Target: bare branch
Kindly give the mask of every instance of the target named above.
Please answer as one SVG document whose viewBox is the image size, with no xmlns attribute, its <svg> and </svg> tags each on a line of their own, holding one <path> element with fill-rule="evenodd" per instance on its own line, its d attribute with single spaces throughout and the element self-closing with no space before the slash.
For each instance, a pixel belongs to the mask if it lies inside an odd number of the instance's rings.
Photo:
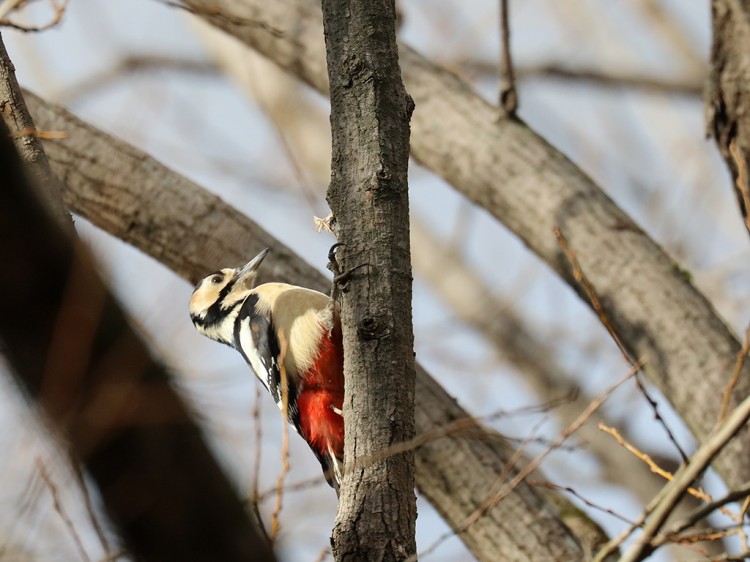
<svg viewBox="0 0 750 562">
<path fill-rule="evenodd" d="M 600 321 L 620 350 L 624 357 L 631 365 L 635 365 L 635 360 L 627 349 L 609 318 L 596 289 L 582 269 L 576 253 L 570 247 L 567 240 L 560 229 L 555 225 L 553 231 L 566 258 L 570 264 L 574 280 L 578 283 Z M 635 379 L 639 390 L 649 404 L 656 419 L 665 431 L 670 441 L 679 453 L 683 461 L 687 461 L 687 455 L 677 441 L 673 433 L 660 413 L 658 404 L 651 396 L 644 385 L 640 380 L 636 371 Z"/>
<path fill-rule="evenodd" d="M 461 534 L 474 525 L 500 503 L 519 485 L 535 471 L 549 454 L 560 446 L 585 423 L 590 417 L 611 395 L 620 386 L 634 376 L 642 366 L 642 362 L 637 362 L 630 369 L 626 375 L 591 402 L 587 408 L 569 425 L 564 429 L 547 449 L 528 463 L 511 478 L 506 479 L 507 473 L 501 473 L 493 485 L 482 504 L 459 525 L 440 537 L 419 555 L 423 556 L 433 551 L 445 540 L 456 534 Z M 409 562 L 414 562 L 417 557 L 409 558 Z"/>
<path fill-rule="evenodd" d="M 8 27 L 15 30 L 27 33 L 33 33 L 45 31 L 59 25 L 66 10 L 69 0 L 62 0 L 62 3 L 59 3 L 55 0 L 50 0 L 54 10 L 51 18 L 47 23 L 40 25 L 29 25 L 19 24 L 8 19 L 0 17 L 0 27 Z M 12 10 L 15 5 L 19 4 L 16 2 L 10 2 L 8 5 L 8 10 Z"/>
<path fill-rule="evenodd" d="M 62 227 L 67 231 L 72 233 L 73 227 L 70 216 L 66 209 L 61 197 L 62 190 L 57 179 L 51 171 L 40 140 L 40 136 L 29 113 L 15 75 L 15 70 L 0 35 L 0 115 L 14 138 L 16 147 L 27 165 L 27 169 L 33 174 L 35 181 L 32 185 L 39 193 L 39 197 Z"/>
<path fill-rule="evenodd" d="M 108 64 L 104 70 L 97 72 L 66 88 L 57 95 L 60 99 L 68 101 L 73 100 L 85 95 L 93 95 L 131 74 L 143 72 L 156 72 L 161 71 L 176 72 L 208 77 L 218 77 L 219 73 L 215 64 L 204 61 L 181 57 L 135 54 L 131 54 Z"/>
<path fill-rule="evenodd" d="M 428 281 L 439 297 L 450 307 L 453 314 L 482 333 L 503 359 L 509 362 L 542 399 L 549 400 L 572 393 L 576 397 L 556 405 L 554 411 L 564 425 L 571 423 L 591 400 L 578 386 L 573 373 L 566 370 L 553 360 L 554 351 L 548 342 L 534 336 L 526 322 L 513 309 L 512 304 L 503 302 L 492 294 L 492 288 L 471 271 L 458 252 L 436 238 L 417 217 L 412 217 L 411 225 L 413 270 Z M 643 464 L 626 451 L 612 446 L 612 441 L 595 428 L 606 420 L 598 410 L 592 415 L 591 422 L 582 427 L 577 436 L 598 459 L 602 466 L 604 479 L 636 492 L 645 504 L 662 486 L 664 481 L 650 476 Z"/>
<path fill-rule="evenodd" d="M 736 0 L 711 0 L 713 42 L 711 52 L 711 70 L 705 94 L 705 104 L 707 135 L 714 138 L 733 179 L 738 205 L 747 229 L 750 234 L 750 180 L 747 172 L 750 165 L 750 124 L 747 119 L 746 109 L 750 101 L 750 52 L 748 40 L 750 33 L 750 8 L 747 3 Z"/>
<path fill-rule="evenodd" d="M 499 105 L 504 111 L 506 116 L 510 117 L 515 116 L 518 106 L 518 96 L 515 83 L 514 69 L 511 55 L 510 44 L 510 37 L 509 6 L 510 0 L 500 0 L 500 6 L 501 59 L 500 70 L 500 84 Z"/>
<path fill-rule="evenodd" d="M 415 378 L 408 198 L 409 124 L 414 105 L 403 86 L 398 60 L 395 0 L 323 0 L 322 6 L 331 97 L 332 169 L 327 198 L 335 219 L 335 232 L 344 249 L 336 254 L 341 268 L 334 273 L 334 295 L 340 278 L 351 276 L 340 293 L 345 375 L 344 421 L 345 425 L 345 471 L 340 491 L 338 512 L 332 538 L 332 550 L 336 561 L 357 560 L 400 561 L 415 552 L 416 505 L 413 452 L 386 456 L 366 466 L 349 469 L 361 458 L 380 454 L 390 446 L 414 438 Z M 396 505 L 398 516 L 383 516 Z"/>
<path fill-rule="evenodd" d="M 723 394 L 720 412 L 718 418 L 717 423 L 721 423 L 724 419 L 729 409 L 730 401 L 736 387 L 741 372 L 750 352 L 750 325 L 746 329 L 743 344 L 741 348 L 737 353 L 736 359 L 732 373 Z"/>
<path fill-rule="evenodd" d="M 547 80 L 572 83 L 583 83 L 593 87 L 612 90 L 633 90 L 645 93 L 656 93 L 685 96 L 697 98 L 703 94 L 703 73 L 677 75 L 673 77 L 644 73 L 636 69 L 626 70 L 615 68 L 601 69 L 577 65 L 573 66 L 566 62 L 551 61 L 537 64 L 528 64 L 521 66 L 514 66 L 517 80 Z M 459 63 L 457 67 L 462 73 L 472 77 L 493 77 L 497 72 L 497 65 L 495 61 L 479 59 L 468 59 Z M 451 66 L 451 61 L 444 61 L 447 66 Z"/>
<path fill-rule="evenodd" d="M 750 418 L 750 396 L 739 405 L 691 457 L 689 463 L 683 466 L 675 475 L 673 480 L 666 485 L 662 491 L 646 509 L 642 533 L 622 558 L 620 562 L 636 562 L 651 552 L 654 548 L 652 541 L 661 528 L 679 500 L 693 482 L 700 476 L 726 444 L 740 432 Z"/>
<path fill-rule="evenodd" d="M 51 495 L 53 500 L 53 505 L 55 510 L 63 521 L 75 544 L 81 558 L 85 562 L 92 562 L 84 547 L 80 535 L 67 512 L 61 503 L 57 487 L 52 480 L 42 459 L 37 459 L 37 465 L 40 475 Z"/>
<path fill-rule="evenodd" d="M 536 66 L 528 66 L 519 68 L 517 73 L 519 79 L 549 79 L 570 82 L 583 82 L 596 87 L 614 89 L 629 89 L 668 94 L 673 94 L 694 97 L 701 96 L 703 89 L 702 76 L 681 76 L 673 78 L 662 76 L 639 74 L 634 71 L 627 72 L 616 69 L 608 69 L 604 71 L 586 68 L 575 68 L 552 63 Z"/>
<path fill-rule="evenodd" d="M 722 498 L 708 503 L 694 510 L 684 518 L 675 522 L 670 529 L 654 538 L 653 543 L 654 547 L 657 547 L 668 542 L 672 536 L 677 535 L 708 516 L 716 510 L 721 508 L 726 505 L 748 497 L 750 494 L 750 483 L 745 484 L 732 491 Z M 741 513 L 740 519 L 743 517 Z"/>
</svg>

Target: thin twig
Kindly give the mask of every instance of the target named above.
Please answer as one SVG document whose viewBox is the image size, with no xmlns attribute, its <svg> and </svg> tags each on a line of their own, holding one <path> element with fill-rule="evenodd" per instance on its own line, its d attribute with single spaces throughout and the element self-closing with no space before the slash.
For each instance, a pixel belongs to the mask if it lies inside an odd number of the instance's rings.
<svg viewBox="0 0 750 562">
<path fill-rule="evenodd" d="M 688 75 L 674 78 L 630 72 L 624 72 L 609 68 L 604 72 L 594 68 L 572 67 L 554 63 L 517 69 L 517 75 L 520 80 L 537 78 L 570 82 L 586 82 L 588 86 L 617 90 L 628 89 L 650 93 L 654 92 L 695 97 L 700 96 L 702 91 L 701 75 Z"/>
<path fill-rule="evenodd" d="M 459 535 L 464 532 L 496 506 L 533 472 L 549 454 L 563 444 L 568 437 L 577 431 L 613 392 L 638 372 L 642 367 L 646 360 L 644 359 L 633 365 L 625 376 L 592 401 L 580 414 L 555 440 L 549 447 L 520 470 L 512 480 L 498 491 L 487 497 L 483 504 L 465 519 L 463 523 L 439 537 L 429 546 L 418 555 L 424 556 L 432 552 L 441 544 L 454 535 Z M 406 560 L 410 562 L 416 561 L 416 555 Z"/>
<path fill-rule="evenodd" d="M 32 33 L 44 31 L 54 27 L 60 23 L 67 8 L 68 2 L 70 0 L 63 0 L 62 4 L 57 4 L 56 0 L 50 0 L 54 10 L 52 18 L 48 23 L 37 26 L 29 26 L 16 23 L 6 18 L 0 18 L 0 27 L 8 27 L 20 31 L 28 33 Z"/>
<path fill-rule="evenodd" d="M 90 74 L 79 81 L 65 87 L 66 88 L 55 95 L 67 102 L 75 100 L 84 95 L 88 96 L 104 89 L 129 74 L 165 71 L 195 75 L 204 78 L 220 77 L 219 70 L 214 62 L 178 56 L 130 53 L 117 60 L 110 60 L 105 68 L 101 71 Z"/>
<path fill-rule="evenodd" d="M 12 538 L 16 533 L 16 529 L 22 525 L 27 515 L 34 513 L 38 501 L 44 488 L 44 482 L 39 476 L 39 471 L 37 466 L 29 476 L 23 490 L 19 496 L 18 501 L 18 509 L 16 509 L 13 520 L 9 526 L 3 529 L 3 541 L 0 545 L 0 560 L 4 560 L 8 557 L 12 547 Z"/>
<path fill-rule="evenodd" d="M 706 529 L 693 529 L 682 534 L 674 535 L 669 537 L 669 542 L 684 545 L 693 545 L 702 542 L 707 542 L 718 541 L 731 536 L 737 535 L 740 531 L 741 525 L 737 524 L 730 527 L 721 529 L 708 528 Z"/>
<path fill-rule="evenodd" d="M 351 469 L 359 469 L 369 466 L 386 458 L 414 450 L 426 444 L 443 437 L 452 436 L 461 436 L 478 439 L 488 439 L 496 434 L 479 425 L 479 422 L 493 420 L 499 417 L 515 414 L 529 414 L 547 411 L 565 401 L 569 400 L 568 396 L 544 404 L 525 407 L 509 412 L 502 409 L 490 414 L 483 416 L 461 418 L 429 431 L 424 432 L 407 441 L 397 443 L 385 449 L 369 455 L 361 457 L 351 464 Z"/>
<path fill-rule="evenodd" d="M 663 469 L 657 464 L 652 459 L 649 455 L 642 452 L 623 438 L 616 429 L 608 426 L 600 422 L 598 428 L 608 434 L 615 438 L 618 444 L 620 445 L 646 464 L 651 471 L 656 474 L 669 481 L 673 480 L 673 474 Z M 691 487 L 688 492 L 695 497 L 701 500 L 709 501 L 712 499 L 707 494 L 700 489 Z"/>
<path fill-rule="evenodd" d="M 571 267 L 574 279 L 584 291 L 600 321 L 614 341 L 627 361 L 632 365 L 634 361 L 622 342 L 602 305 L 597 292 L 585 274 L 576 255 L 570 247 L 566 238 L 559 227 L 554 227 L 553 232 Z"/>
<path fill-rule="evenodd" d="M 69 532 L 77 548 L 82 559 L 86 562 L 92 562 L 84 547 L 81 539 L 71 519 L 65 510 L 60 500 L 57 488 L 53 482 L 49 474 L 43 461 L 39 457 L 36 460 L 40 475 L 51 494 L 53 501 L 54 510 L 58 513 Z"/>
<path fill-rule="evenodd" d="M 282 468 L 277 479 L 276 488 L 276 501 L 274 510 L 271 517 L 271 524 L 270 539 L 273 543 L 277 538 L 280 531 L 280 524 L 279 519 L 283 504 L 284 481 L 290 469 L 289 458 L 288 405 L 289 407 L 288 384 L 287 375 L 283 359 L 286 355 L 287 343 L 285 337 L 279 337 L 280 350 L 277 362 L 280 370 L 281 394 L 282 430 L 282 447 L 281 452 Z"/>
<path fill-rule="evenodd" d="M 750 496 L 746 497 L 742 504 L 742 506 L 738 515 L 738 519 L 742 521 L 744 520 L 750 507 Z M 740 537 L 743 549 L 747 550 L 749 548 L 748 543 L 748 537 L 746 532 L 743 532 Z"/>
<path fill-rule="evenodd" d="M 300 491 L 319 485 L 325 482 L 325 476 L 322 472 L 320 475 L 309 478 L 290 484 L 284 486 L 284 493 Z M 275 484 L 274 487 L 270 489 L 260 493 L 258 497 L 259 503 L 261 503 L 273 496 L 277 495 L 277 488 Z"/>
<path fill-rule="evenodd" d="M 331 553 L 331 549 L 330 546 L 325 546 L 321 551 L 318 556 L 315 560 L 315 562 L 324 562 L 328 557 Z"/>
<path fill-rule="evenodd" d="M 663 469 L 657 464 L 653 460 L 649 455 L 642 452 L 623 438 L 615 428 L 611 428 L 600 422 L 598 426 L 601 430 L 615 438 L 618 444 L 624 448 L 646 464 L 651 471 L 661 477 L 668 481 L 672 481 L 675 475 Z M 714 502 L 713 498 L 700 487 L 697 488 L 690 486 L 686 492 L 698 500 L 706 502 Z M 731 518 L 736 519 L 735 515 L 725 508 L 720 508 L 720 511 L 725 515 Z"/>
<path fill-rule="evenodd" d="M 18 131 L 13 134 L 13 138 L 31 137 L 46 140 L 61 140 L 67 138 L 67 133 L 63 131 L 46 131 L 35 128 L 26 128 Z"/>
<path fill-rule="evenodd" d="M 71 457 L 69 459 L 72 470 L 81 491 L 85 508 L 95 532 L 105 553 L 105 556 L 111 556 L 111 547 L 109 541 L 96 513 L 94 508 L 89 489 L 85 481 L 83 471 L 78 461 Z"/>
<path fill-rule="evenodd" d="M 256 384 L 255 400 L 253 406 L 252 415 L 255 426 L 255 440 L 256 450 L 251 488 L 251 504 L 260 530 L 263 537 L 267 540 L 269 544 L 272 544 L 271 538 L 266 530 L 260 510 L 260 500 L 259 485 L 261 464 L 262 452 L 262 430 L 261 407 L 262 403 L 261 396 L 261 386 Z"/>
<path fill-rule="evenodd" d="M 703 472 L 717 455 L 725 446 L 745 425 L 750 417 L 750 397 L 747 397 L 708 438 L 685 465 L 676 473 L 674 479 L 665 486 L 645 512 L 652 511 L 643 528 L 643 533 L 637 539 L 628 552 L 622 557 L 621 562 L 635 562 L 654 549 L 652 541 L 661 528 L 679 500 L 690 486 Z"/>
<path fill-rule="evenodd" d="M 216 7 L 202 8 L 190 5 L 190 0 L 182 0 L 183 3 L 177 1 L 167 0 L 156 0 L 157 2 L 169 7 L 183 10 L 194 15 L 201 16 L 241 27 L 246 26 L 251 26 L 260 28 L 276 37 L 283 37 L 285 33 L 280 30 L 271 26 L 260 20 L 246 18 L 233 15 Z"/>
<path fill-rule="evenodd" d="M 579 284 L 586 294 L 595 312 L 607 331 L 610 335 L 628 363 L 634 366 L 634 359 L 625 347 L 606 313 L 596 290 L 583 271 L 576 255 L 570 247 L 560 228 L 556 226 L 553 230 L 559 244 L 571 266 L 575 281 Z M 670 441 L 674 446 L 682 458 L 683 462 L 687 462 L 688 457 L 677 441 L 673 433 L 660 413 L 658 403 L 652 398 L 638 375 L 637 370 L 635 378 L 638 389 L 647 401 L 658 423 L 663 427 Z"/>
<path fill-rule="evenodd" d="M 506 117 L 515 115 L 518 107 L 518 99 L 515 82 L 515 78 L 510 48 L 509 0 L 500 0 L 500 14 L 501 48 L 500 82 L 499 105 Z"/>
<path fill-rule="evenodd" d="M 726 417 L 730 404 L 732 394 L 735 388 L 747 357 L 750 350 L 750 324 L 745 332 L 744 336 L 743 345 L 736 355 L 734 368 L 730 379 L 724 392 L 719 416 L 717 423 L 721 423 Z"/>
<path fill-rule="evenodd" d="M 559 485 L 546 481 L 527 480 L 528 484 L 532 486 L 549 489 L 549 490 L 565 492 L 573 496 L 586 505 L 591 508 L 600 511 L 631 525 L 632 521 L 608 508 L 594 503 L 581 495 L 581 494 L 571 487 Z"/>
<path fill-rule="evenodd" d="M 714 511 L 723 507 L 727 504 L 732 503 L 744 498 L 747 500 L 750 493 L 750 482 L 748 482 L 719 499 L 706 504 L 690 512 L 686 517 L 675 522 L 668 531 L 656 537 L 651 543 L 656 547 L 670 540 L 670 537 L 675 536 L 709 515 Z M 744 517 L 742 509 L 739 514 L 733 517 L 737 522 L 741 522 Z"/>
</svg>

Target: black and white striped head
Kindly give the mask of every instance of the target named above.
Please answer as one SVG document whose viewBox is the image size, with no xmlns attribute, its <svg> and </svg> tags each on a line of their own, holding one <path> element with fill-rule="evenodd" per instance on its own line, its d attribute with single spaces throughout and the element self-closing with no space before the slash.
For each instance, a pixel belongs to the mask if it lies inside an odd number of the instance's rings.
<svg viewBox="0 0 750 562">
<path fill-rule="evenodd" d="M 189 305 L 190 317 L 198 331 L 212 339 L 231 345 L 233 324 L 239 307 L 254 287 L 258 268 L 270 250 L 266 248 L 245 265 L 239 268 L 224 268 L 207 276 L 198 283 L 190 299 Z"/>
</svg>

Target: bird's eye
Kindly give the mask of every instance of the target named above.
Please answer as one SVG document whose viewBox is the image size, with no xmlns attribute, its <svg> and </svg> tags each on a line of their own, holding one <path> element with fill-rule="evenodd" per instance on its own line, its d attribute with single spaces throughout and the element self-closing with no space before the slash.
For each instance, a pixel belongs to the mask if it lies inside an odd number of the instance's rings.
<svg viewBox="0 0 750 562">
<path fill-rule="evenodd" d="M 220 284 L 223 280 L 223 276 L 218 274 L 217 274 L 210 277 L 210 282 L 213 284 Z"/>
</svg>

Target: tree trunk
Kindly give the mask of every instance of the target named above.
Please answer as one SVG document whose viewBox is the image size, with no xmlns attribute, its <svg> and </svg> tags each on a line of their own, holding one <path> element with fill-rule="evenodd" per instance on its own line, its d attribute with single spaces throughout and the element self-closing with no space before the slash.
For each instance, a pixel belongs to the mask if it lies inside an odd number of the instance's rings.
<svg viewBox="0 0 750 562">
<path fill-rule="evenodd" d="M 415 532 L 416 512 L 413 451 L 390 456 L 384 453 L 389 447 L 414 438 L 414 396 L 415 374 L 411 309 L 411 278 L 408 195 L 409 121 L 413 107 L 401 80 L 395 32 L 395 0 L 323 0 L 322 6 L 331 94 L 332 170 L 328 200 L 334 215 L 334 229 L 342 246 L 339 274 L 354 272 L 350 280 L 342 282 L 341 305 L 345 374 L 345 472 L 340 494 L 338 515 L 332 538 L 334 558 L 340 561 L 398 561 L 416 553 Z"/>
</svg>

